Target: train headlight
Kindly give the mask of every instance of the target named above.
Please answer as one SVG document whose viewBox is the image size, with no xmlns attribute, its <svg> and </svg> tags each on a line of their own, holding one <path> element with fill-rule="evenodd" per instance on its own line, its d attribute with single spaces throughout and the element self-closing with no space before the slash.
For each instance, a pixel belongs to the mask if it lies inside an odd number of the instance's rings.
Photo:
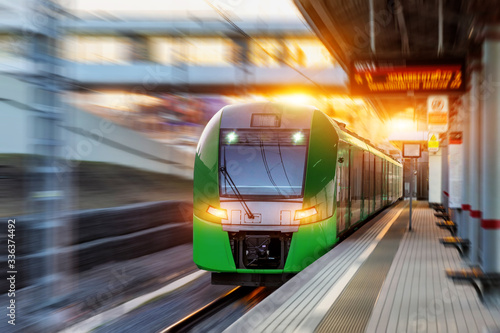
<svg viewBox="0 0 500 333">
<path fill-rule="evenodd" d="M 295 211 L 295 215 L 294 219 L 297 220 L 299 220 L 310 217 L 318 213 L 315 207 L 311 207 L 311 208 L 304 209 Z"/>
<path fill-rule="evenodd" d="M 223 219 L 228 219 L 227 211 L 226 209 L 216 208 L 212 206 L 209 206 L 206 212 L 216 217 Z"/>
<path fill-rule="evenodd" d="M 294 143 L 297 144 L 301 143 L 304 139 L 304 135 L 303 133 L 299 131 L 299 132 L 294 133 L 292 137 Z"/>
<path fill-rule="evenodd" d="M 238 138 L 238 136 L 235 131 L 231 132 L 226 135 L 226 139 L 228 143 L 233 143 L 237 142 Z"/>
</svg>

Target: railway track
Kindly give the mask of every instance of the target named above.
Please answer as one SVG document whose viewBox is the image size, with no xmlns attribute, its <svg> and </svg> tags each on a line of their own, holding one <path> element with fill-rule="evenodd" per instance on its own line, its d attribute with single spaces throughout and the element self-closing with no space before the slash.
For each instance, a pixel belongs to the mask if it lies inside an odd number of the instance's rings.
<svg viewBox="0 0 500 333">
<path fill-rule="evenodd" d="M 234 306 L 231 311 L 247 311 L 257 304 L 272 292 L 275 288 L 253 287 L 242 287 L 240 286 L 233 289 L 206 305 L 159 332 L 165 333 L 188 332 L 206 324 L 206 326 L 221 324 L 219 323 L 210 323 L 216 318 L 221 318 L 232 317 L 230 316 L 221 316 L 220 313 L 236 303 L 241 303 L 237 306 Z M 198 329 L 201 331 L 205 331 L 207 329 Z M 240 308 L 240 310 L 235 310 L 236 308 Z"/>
</svg>

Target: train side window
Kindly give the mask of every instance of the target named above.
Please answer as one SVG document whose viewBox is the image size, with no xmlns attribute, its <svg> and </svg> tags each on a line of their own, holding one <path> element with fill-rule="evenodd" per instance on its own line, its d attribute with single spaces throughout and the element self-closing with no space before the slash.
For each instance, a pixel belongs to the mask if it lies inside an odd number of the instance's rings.
<svg viewBox="0 0 500 333">
<path fill-rule="evenodd" d="M 363 176 L 363 152 L 360 148 L 352 146 L 351 149 L 350 160 L 351 158 L 350 183 L 350 203 L 351 218 L 350 223 L 352 225 L 360 221 L 361 217 L 361 213 L 363 197 L 362 198 Z"/>
</svg>

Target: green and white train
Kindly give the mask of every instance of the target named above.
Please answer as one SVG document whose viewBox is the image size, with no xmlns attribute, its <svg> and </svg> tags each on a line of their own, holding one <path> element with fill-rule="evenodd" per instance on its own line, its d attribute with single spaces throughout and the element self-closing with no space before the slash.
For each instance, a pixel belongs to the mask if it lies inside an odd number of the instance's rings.
<svg viewBox="0 0 500 333">
<path fill-rule="evenodd" d="M 261 285 L 277 285 L 302 270 L 332 248 L 341 237 L 374 214 L 398 200 L 402 195 L 402 164 L 372 146 L 314 107 L 266 102 L 226 106 L 214 115 L 202 133 L 196 152 L 194 171 L 193 258 L 198 267 L 212 272 L 212 284 Z"/>
</svg>

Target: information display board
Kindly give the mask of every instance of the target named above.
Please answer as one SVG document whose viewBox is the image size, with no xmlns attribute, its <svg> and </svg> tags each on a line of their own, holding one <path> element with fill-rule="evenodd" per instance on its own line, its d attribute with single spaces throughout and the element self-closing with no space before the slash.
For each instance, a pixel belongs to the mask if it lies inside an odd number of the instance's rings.
<svg viewBox="0 0 500 333">
<path fill-rule="evenodd" d="M 421 147 L 420 143 L 403 143 L 403 158 L 420 158 L 421 156 Z"/>
<path fill-rule="evenodd" d="M 417 93 L 444 93 L 461 92 L 465 91 L 464 64 L 463 60 L 430 60 L 426 61 L 418 60 L 409 60 L 356 60 L 352 62 L 350 73 L 350 81 L 351 95 L 389 94 L 402 93 L 406 94 L 410 91 Z"/>
</svg>

